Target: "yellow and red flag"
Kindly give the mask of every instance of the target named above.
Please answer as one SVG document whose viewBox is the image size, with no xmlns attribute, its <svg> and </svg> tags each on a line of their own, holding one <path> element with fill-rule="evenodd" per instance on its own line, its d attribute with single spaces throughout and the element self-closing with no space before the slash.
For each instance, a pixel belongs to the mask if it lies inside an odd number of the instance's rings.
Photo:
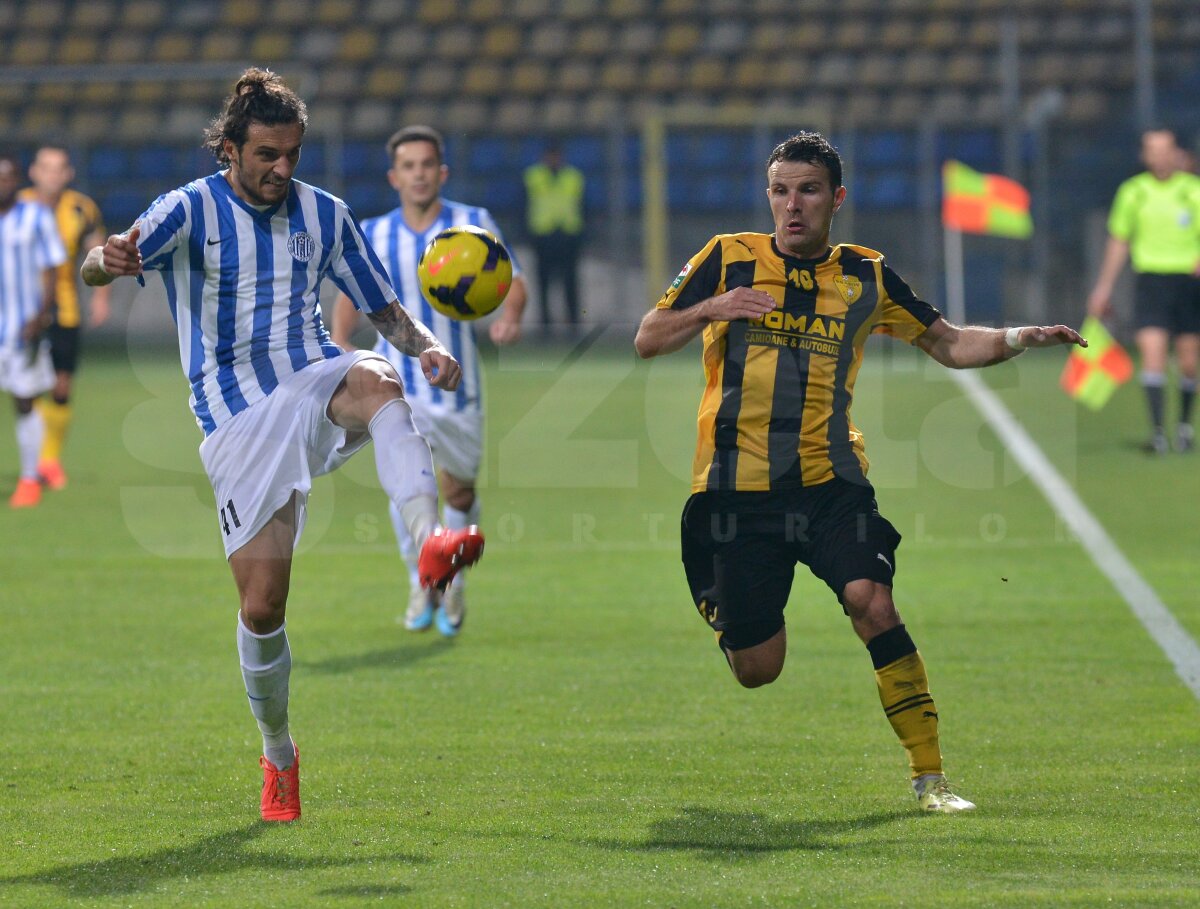
<svg viewBox="0 0 1200 909">
<path fill-rule="evenodd" d="M 1093 317 L 1087 317 L 1079 331 L 1088 341 L 1088 348 L 1073 347 L 1060 380 L 1061 387 L 1076 400 L 1093 410 L 1099 410 L 1105 405 L 1118 387 L 1132 377 L 1134 370 L 1133 362 L 1125 351 L 1111 336 L 1101 321 Z"/>
<path fill-rule="evenodd" d="M 1022 185 L 1006 177 L 978 172 L 955 160 L 947 160 L 943 166 L 943 201 L 942 218 L 944 226 L 968 233 L 1027 239 L 1033 232 L 1029 193 Z"/>
</svg>

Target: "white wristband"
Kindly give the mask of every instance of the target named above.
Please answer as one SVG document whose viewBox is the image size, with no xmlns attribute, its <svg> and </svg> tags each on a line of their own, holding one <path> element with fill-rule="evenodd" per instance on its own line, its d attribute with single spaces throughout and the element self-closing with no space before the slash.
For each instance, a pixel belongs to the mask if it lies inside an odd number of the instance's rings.
<svg viewBox="0 0 1200 909">
<path fill-rule="evenodd" d="M 1026 345 L 1020 342 L 1019 338 L 1019 334 L 1022 329 L 1018 327 L 1008 328 L 1005 334 L 1005 342 L 1008 347 L 1014 350 L 1021 351 L 1026 349 Z"/>
</svg>

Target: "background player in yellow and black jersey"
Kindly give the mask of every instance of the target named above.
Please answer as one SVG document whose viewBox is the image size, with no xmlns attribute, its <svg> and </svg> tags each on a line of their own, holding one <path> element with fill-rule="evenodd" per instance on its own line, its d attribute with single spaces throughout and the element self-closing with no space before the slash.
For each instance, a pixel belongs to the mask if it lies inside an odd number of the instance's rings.
<svg viewBox="0 0 1200 909">
<path fill-rule="evenodd" d="M 820 134 L 801 133 L 779 145 L 767 160 L 768 196 L 775 223 L 774 234 L 745 233 L 716 236 L 689 262 L 639 328 L 635 346 L 643 358 L 672 352 L 702 333 L 706 385 L 701 399 L 692 492 L 682 516 L 682 557 L 694 602 L 713 630 L 737 681 L 752 689 L 777 679 L 787 650 L 783 613 L 797 561 L 805 564 L 834 591 L 871 656 L 883 709 L 908 755 L 914 789 L 923 810 L 955 813 L 975 806 L 952 793 L 942 771 L 937 709 L 930 694 L 924 664 L 893 603 L 892 588 L 900 535 L 878 511 L 861 434 L 850 419 L 853 390 L 868 334 L 885 333 L 915 344 L 940 363 L 957 368 L 988 366 L 1012 358 L 1025 348 L 1086 343 L 1068 326 L 997 329 L 950 326 L 932 306 L 918 299 L 875 250 L 828 243 L 832 217 L 845 199 L 840 156 Z"/>
<path fill-rule="evenodd" d="M 68 259 L 57 271 L 55 321 L 47 330 L 56 383 L 49 396 L 39 399 L 38 404 L 46 428 L 38 469 L 41 479 L 51 488 L 62 489 L 68 480 L 61 464 L 61 453 L 71 418 L 70 397 L 73 377 L 78 363 L 82 317 L 77 282 L 80 253 L 105 241 L 106 233 L 99 208 L 91 198 L 68 187 L 75 177 L 68 150 L 61 146 L 45 145 L 38 150 L 29 170 L 32 187 L 22 191 L 22 198 L 39 200 L 53 211 Z M 93 327 L 103 323 L 110 314 L 110 287 L 98 287 L 91 292 L 89 324 Z"/>
</svg>

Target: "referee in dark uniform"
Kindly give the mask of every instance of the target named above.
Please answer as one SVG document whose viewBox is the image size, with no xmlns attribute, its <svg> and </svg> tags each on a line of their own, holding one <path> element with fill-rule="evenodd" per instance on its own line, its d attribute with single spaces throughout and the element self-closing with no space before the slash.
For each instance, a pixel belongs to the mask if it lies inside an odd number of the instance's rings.
<svg viewBox="0 0 1200 909">
<path fill-rule="evenodd" d="M 1025 348 L 1086 343 L 1068 326 L 997 329 L 953 326 L 917 297 L 875 251 L 852 245 L 829 246 L 831 220 L 846 197 L 839 154 L 820 134 L 802 132 L 776 147 L 767 161 L 767 193 L 776 226 L 773 234 L 743 233 L 715 236 L 685 267 L 640 326 L 635 344 L 642 358 L 672 352 L 702 333 L 706 386 L 700 402 L 692 490 L 682 517 L 682 557 L 695 605 L 713 630 L 736 679 L 750 689 L 775 681 L 782 669 L 787 645 L 783 614 L 797 561 L 804 564 L 831 588 L 872 657 L 881 704 L 909 758 L 913 786 L 923 810 L 950 814 L 975 807 L 952 792 L 942 771 L 937 709 L 930 694 L 923 660 L 896 610 L 891 594 L 900 535 L 878 511 L 861 435 L 849 417 L 853 388 L 868 334 L 885 333 L 915 344 L 943 365 L 959 368 L 988 366 L 1015 357 Z"/>
</svg>

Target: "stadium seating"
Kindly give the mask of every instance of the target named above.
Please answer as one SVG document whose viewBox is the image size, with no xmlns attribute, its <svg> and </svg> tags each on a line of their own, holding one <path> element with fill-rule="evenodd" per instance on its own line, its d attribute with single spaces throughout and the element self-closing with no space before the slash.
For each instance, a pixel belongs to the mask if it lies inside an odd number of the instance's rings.
<svg viewBox="0 0 1200 909">
<path fill-rule="evenodd" d="M 587 175 L 590 202 L 602 201 L 608 177 L 609 132 L 621 128 L 635 151 L 624 164 L 630 202 L 639 196 L 636 127 L 641 113 L 654 106 L 683 103 L 784 109 L 817 98 L 853 125 L 863 190 L 858 206 L 891 209 L 912 189 L 908 177 L 887 175 L 894 167 L 913 172 L 916 129 L 931 115 L 943 124 L 938 147 L 983 168 L 1000 166 L 997 127 L 1002 118 L 998 56 L 1006 10 L 1018 11 L 1023 97 L 1051 87 L 1063 92 L 1062 122 L 1077 128 L 1111 129 L 1112 110 L 1128 110 L 1133 81 L 1130 3 L 1120 0 L 810 0 L 811 16 L 795 17 L 791 0 L 277 0 L 259 5 L 232 0 L 42 0 L 0 4 L 0 51 L 9 67 L 107 66 L 101 77 L 78 82 L 0 82 L 0 126 L 25 149 L 49 134 L 68 137 L 80 147 L 80 168 L 98 194 L 125 204 L 131 180 L 154 185 L 192 177 L 212 165 L 194 148 L 229 81 L 224 77 L 172 80 L 172 68 L 180 62 L 271 65 L 303 87 L 313 112 L 313 130 L 304 166 L 310 176 L 343 189 L 377 176 L 383 166 L 379 143 L 403 121 L 428 121 L 463 141 L 455 186 L 483 190 L 504 207 L 519 206 L 519 195 L 497 184 L 513 184 L 538 150 L 508 136 L 578 134 L 568 153 Z M 714 184 L 699 193 L 672 187 L 673 197 L 686 209 L 712 210 L 731 192 L 730 167 L 759 161 L 762 136 L 744 126 L 717 123 L 702 137 L 671 146 L 687 163 L 690 181 Z M 1194 0 L 1155 0 L 1153 26 L 1165 86 L 1162 107 L 1189 124 L 1197 119 L 1193 100 L 1200 91 L 1195 58 L 1200 31 Z M 157 75 L 125 75 L 120 66 L 160 64 Z"/>
</svg>

